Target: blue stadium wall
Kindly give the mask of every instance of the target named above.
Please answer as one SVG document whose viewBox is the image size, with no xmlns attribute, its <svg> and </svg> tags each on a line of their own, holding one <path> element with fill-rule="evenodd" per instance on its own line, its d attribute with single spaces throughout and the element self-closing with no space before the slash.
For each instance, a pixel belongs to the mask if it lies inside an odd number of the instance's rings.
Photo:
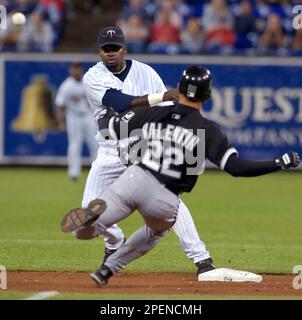
<svg viewBox="0 0 302 320">
<path fill-rule="evenodd" d="M 182 71 L 190 64 L 200 63 L 205 65 L 213 72 L 213 93 L 211 101 L 207 103 L 203 112 L 206 117 L 215 121 L 226 133 L 230 141 L 238 150 L 240 154 L 248 158 L 258 159 L 276 157 L 289 150 L 295 150 L 302 154 L 302 59 L 272 58 L 255 58 L 187 56 L 153 56 L 128 56 L 147 63 L 157 71 L 168 87 L 175 87 Z M 96 63 L 98 57 L 94 55 L 68 55 L 64 54 L 44 55 L 4 55 L 0 57 L 0 164 L 51 164 L 58 165 L 66 163 L 67 137 L 55 129 L 50 129 L 38 135 L 33 132 L 21 132 L 14 129 L 12 124 L 20 115 L 22 107 L 22 98 L 25 89 L 36 75 L 45 75 L 50 89 L 54 95 L 61 82 L 68 76 L 68 66 L 71 61 L 82 61 L 85 70 Z M 86 146 L 83 150 L 84 161 L 88 163 Z"/>
</svg>

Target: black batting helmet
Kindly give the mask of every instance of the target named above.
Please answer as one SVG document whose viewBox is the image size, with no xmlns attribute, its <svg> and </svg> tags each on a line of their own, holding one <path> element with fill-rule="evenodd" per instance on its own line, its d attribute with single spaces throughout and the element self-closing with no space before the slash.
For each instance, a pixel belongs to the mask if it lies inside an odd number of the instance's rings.
<svg viewBox="0 0 302 320">
<path fill-rule="evenodd" d="M 211 96 L 211 83 L 212 77 L 210 71 L 206 68 L 199 65 L 195 65 L 187 68 L 183 73 L 180 80 L 179 85 L 179 92 L 186 97 L 189 101 L 195 102 L 199 101 L 204 102 Z"/>
</svg>

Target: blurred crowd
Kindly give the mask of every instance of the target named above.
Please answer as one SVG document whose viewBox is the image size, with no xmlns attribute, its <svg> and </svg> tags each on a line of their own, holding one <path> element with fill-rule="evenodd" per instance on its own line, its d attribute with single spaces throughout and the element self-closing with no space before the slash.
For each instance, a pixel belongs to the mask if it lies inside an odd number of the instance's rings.
<svg viewBox="0 0 302 320">
<path fill-rule="evenodd" d="M 0 30 L 0 51 L 8 51 L 51 52 L 57 47 L 63 35 L 65 26 L 67 19 L 66 15 L 68 2 L 67 0 L 0 0 L 0 4 L 5 6 L 8 12 L 7 29 L 3 30 Z M 22 12 L 26 17 L 26 21 L 25 25 L 14 25 L 12 21 L 12 15 L 17 12 Z"/>
<path fill-rule="evenodd" d="M 300 30 L 293 29 L 293 6 L 302 4 L 302 0 L 158 0 L 129 0 L 123 2 L 123 7 L 115 24 L 122 28 L 126 36 L 129 53 L 174 54 L 217 54 L 274 55 L 288 56 L 293 55 L 302 56 L 302 18 Z M 72 5 L 73 0 L 0 0 L 0 4 L 7 6 L 9 17 L 7 30 L 0 30 L 0 51 L 31 51 L 50 52 L 55 50 L 63 37 L 69 10 Z M 105 11 L 101 10 L 102 0 L 87 0 L 83 2 L 89 11 L 100 15 L 100 20 Z M 14 12 L 23 12 L 27 18 L 26 24 L 20 27 L 14 25 L 10 18 Z"/>
<path fill-rule="evenodd" d="M 192 54 L 234 54 L 267 55 L 302 55 L 302 30 L 293 30 L 293 6 L 302 4 L 302 0 L 212 0 L 208 1 L 202 0 L 197 1 L 191 0 L 159 0 L 155 1 L 141 0 L 130 0 L 124 5 L 121 15 L 115 23 L 124 30 L 128 44 L 129 53 Z"/>
</svg>

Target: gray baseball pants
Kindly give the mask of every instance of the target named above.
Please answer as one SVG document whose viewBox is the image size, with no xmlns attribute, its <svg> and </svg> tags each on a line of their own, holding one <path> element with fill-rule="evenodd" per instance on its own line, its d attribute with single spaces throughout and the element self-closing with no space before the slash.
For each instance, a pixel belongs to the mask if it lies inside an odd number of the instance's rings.
<svg viewBox="0 0 302 320">
<path fill-rule="evenodd" d="M 96 233 L 106 234 L 106 229 L 112 225 L 119 222 L 127 217 L 136 209 L 138 210 L 144 219 L 145 225 L 132 234 L 122 246 L 113 254 L 107 259 L 106 264 L 114 274 L 130 262 L 143 255 L 153 248 L 157 244 L 161 238 L 165 236 L 176 220 L 179 203 L 179 197 L 170 191 L 150 173 L 138 166 L 134 165 L 127 168 L 123 174 L 102 194 L 100 198 L 106 201 L 107 208 L 92 225 L 96 229 Z M 76 235 L 81 239 L 81 234 Z M 81 230 L 77 231 L 81 233 Z"/>
</svg>

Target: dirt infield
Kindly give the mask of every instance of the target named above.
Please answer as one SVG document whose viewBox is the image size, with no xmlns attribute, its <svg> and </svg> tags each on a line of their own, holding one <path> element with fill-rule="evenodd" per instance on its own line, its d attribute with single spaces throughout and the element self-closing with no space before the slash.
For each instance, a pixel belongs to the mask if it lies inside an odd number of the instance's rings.
<svg viewBox="0 0 302 320">
<path fill-rule="evenodd" d="M 163 294 L 210 295 L 235 295 L 268 296 L 302 296 L 302 290 L 296 290 L 292 287 L 293 275 L 264 275 L 262 283 L 246 283 L 198 282 L 193 274 L 165 273 L 121 273 L 110 279 L 109 285 L 98 287 L 90 278 L 89 273 L 71 273 L 49 272 L 8 272 L 8 284 L 9 290 L 37 292 L 54 290 L 67 293 L 88 293 L 139 294 L 146 295 Z"/>
</svg>

